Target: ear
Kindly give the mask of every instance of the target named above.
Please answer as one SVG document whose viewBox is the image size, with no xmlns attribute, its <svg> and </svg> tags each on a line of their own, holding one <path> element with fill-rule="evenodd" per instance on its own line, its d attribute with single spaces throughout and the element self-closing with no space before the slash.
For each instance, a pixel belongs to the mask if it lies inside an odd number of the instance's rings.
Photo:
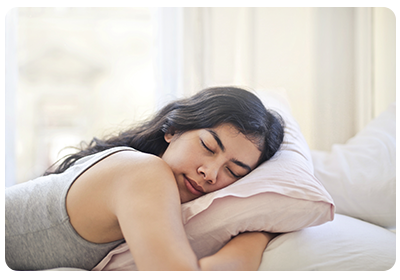
<svg viewBox="0 0 400 280">
<path fill-rule="evenodd" d="M 167 143 L 170 143 L 174 136 L 174 133 L 168 132 L 167 131 L 164 135 L 164 138 Z"/>
<path fill-rule="evenodd" d="M 164 135 L 164 138 L 167 143 L 170 143 L 175 135 L 176 133 L 175 128 L 171 126 L 169 127 L 168 127 Z"/>
</svg>

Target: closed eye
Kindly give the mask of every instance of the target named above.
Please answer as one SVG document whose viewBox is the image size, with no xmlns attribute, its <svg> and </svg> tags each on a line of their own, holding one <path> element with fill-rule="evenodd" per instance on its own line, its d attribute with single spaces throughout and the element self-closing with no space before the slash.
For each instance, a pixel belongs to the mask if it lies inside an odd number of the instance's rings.
<svg viewBox="0 0 400 280">
<path fill-rule="evenodd" d="M 239 175 L 238 175 L 234 173 L 231 169 L 227 168 L 228 171 L 233 177 L 238 179 L 244 177 Z"/>
<path fill-rule="evenodd" d="M 214 150 L 213 152 L 203 141 L 202 139 L 201 142 L 202 145 L 205 149 L 213 154 L 214 154 Z"/>
</svg>

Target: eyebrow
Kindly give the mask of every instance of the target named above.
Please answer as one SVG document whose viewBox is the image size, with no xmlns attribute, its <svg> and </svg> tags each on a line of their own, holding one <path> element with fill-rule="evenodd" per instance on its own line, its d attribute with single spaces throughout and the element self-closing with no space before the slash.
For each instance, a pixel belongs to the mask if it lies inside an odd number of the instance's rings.
<svg viewBox="0 0 400 280">
<path fill-rule="evenodd" d="M 222 151 L 224 152 L 225 150 L 225 148 L 217 133 L 215 131 L 210 129 L 206 129 L 213 137 Z"/>
<path fill-rule="evenodd" d="M 231 159 L 232 162 L 241 167 L 249 171 L 249 172 L 252 171 L 251 167 L 246 164 L 244 164 L 244 163 L 240 161 L 235 159 Z"/>
<path fill-rule="evenodd" d="M 222 151 L 224 152 L 225 151 L 225 147 L 222 142 L 220 138 L 216 132 L 214 130 L 210 129 L 206 129 L 213 137 Z M 239 166 L 249 171 L 249 172 L 252 171 L 252 168 L 246 164 L 234 158 L 230 160 L 230 161 Z"/>
</svg>

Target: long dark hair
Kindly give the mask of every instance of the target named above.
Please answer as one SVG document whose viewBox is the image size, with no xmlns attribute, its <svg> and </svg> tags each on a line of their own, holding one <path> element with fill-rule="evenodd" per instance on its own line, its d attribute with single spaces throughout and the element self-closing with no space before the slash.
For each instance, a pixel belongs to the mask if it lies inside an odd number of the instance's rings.
<svg viewBox="0 0 400 280">
<path fill-rule="evenodd" d="M 222 124 L 231 124 L 257 146 L 261 152 L 259 164 L 269 159 L 278 151 L 283 140 L 284 132 L 284 123 L 280 115 L 274 111 L 266 109 L 258 97 L 249 91 L 235 87 L 214 87 L 205 89 L 191 97 L 172 102 L 164 107 L 151 119 L 138 126 L 122 132 L 117 135 L 104 139 L 93 138 L 89 144 L 78 152 L 69 156 L 53 171 L 46 171 L 45 175 L 63 172 L 81 158 L 107 149 L 119 146 L 129 146 L 139 151 L 161 156 L 169 145 L 164 138 L 165 132 L 176 133 L 183 133 L 191 130 L 215 127 Z"/>
</svg>

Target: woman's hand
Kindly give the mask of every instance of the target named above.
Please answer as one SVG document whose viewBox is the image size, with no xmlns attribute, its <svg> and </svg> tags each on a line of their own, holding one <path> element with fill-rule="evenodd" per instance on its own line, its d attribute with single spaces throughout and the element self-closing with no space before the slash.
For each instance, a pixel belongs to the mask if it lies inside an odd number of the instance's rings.
<svg viewBox="0 0 400 280">
<path fill-rule="evenodd" d="M 278 234 L 262 232 L 246 232 L 238 235 L 232 239 L 222 248 L 215 254 L 204 258 L 200 259 L 199 263 L 201 270 L 221 270 L 234 271 L 258 270 L 262 257 L 264 251 L 267 245 L 272 239 L 278 235 Z"/>
</svg>

